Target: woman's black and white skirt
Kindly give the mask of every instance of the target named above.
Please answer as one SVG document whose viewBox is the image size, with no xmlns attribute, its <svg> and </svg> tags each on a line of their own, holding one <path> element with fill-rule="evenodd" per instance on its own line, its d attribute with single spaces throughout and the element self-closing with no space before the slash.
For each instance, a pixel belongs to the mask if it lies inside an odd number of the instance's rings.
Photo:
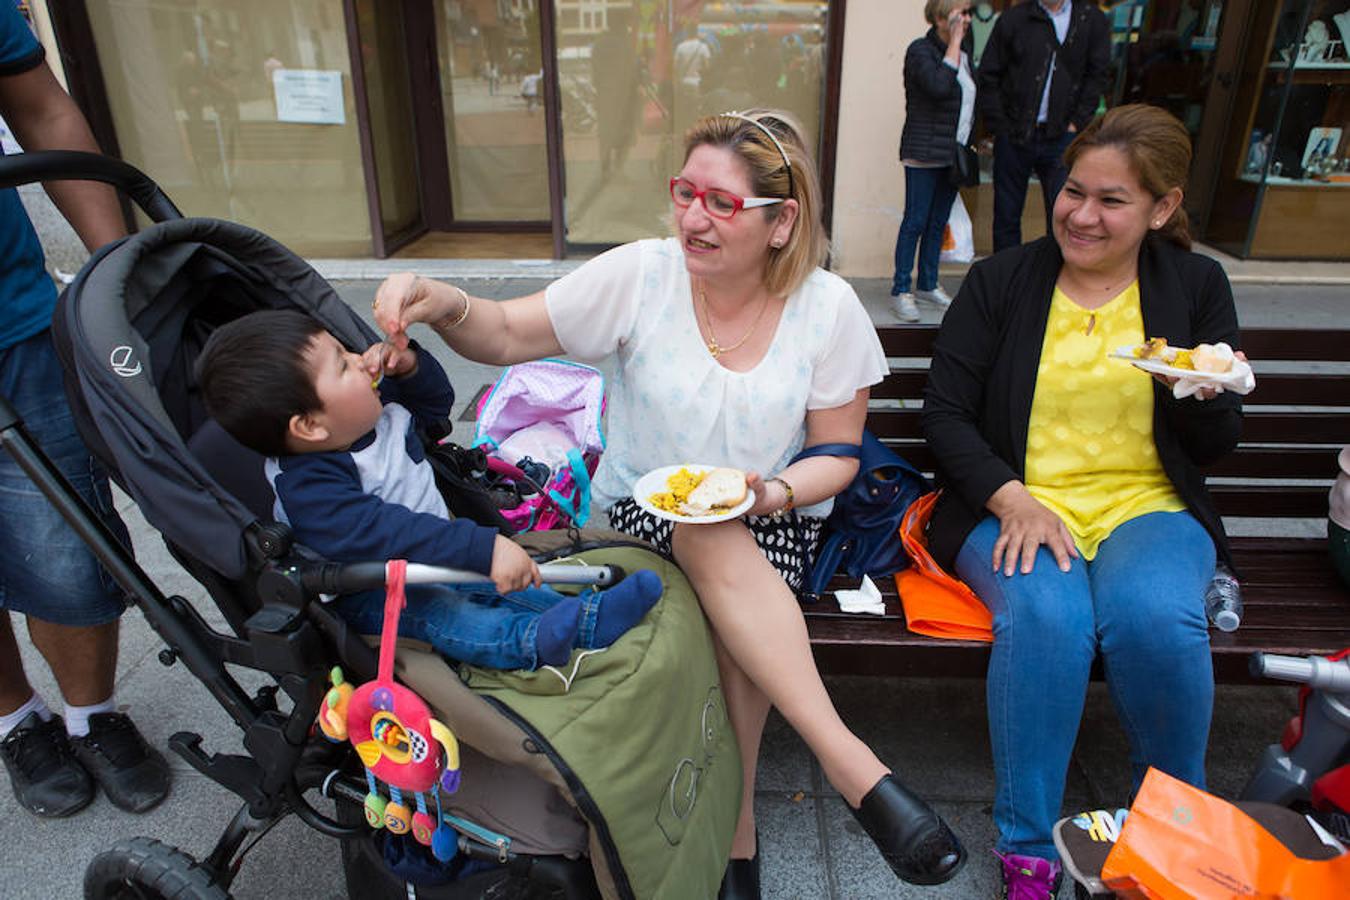
<svg viewBox="0 0 1350 900">
<path fill-rule="evenodd" d="M 795 592 L 801 590 L 803 573 L 814 559 L 824 520 L 815 516 L 773 517 L 763 516 L 744 519 L 759 548 L 791 589 Z M 666 555 L 670 555 L 673 522 L 656 516 L 639 507 L 632 498 L 624 498 L 609 509 L 610 526 L 614 529 L 645 540 Z"/>
</svg>

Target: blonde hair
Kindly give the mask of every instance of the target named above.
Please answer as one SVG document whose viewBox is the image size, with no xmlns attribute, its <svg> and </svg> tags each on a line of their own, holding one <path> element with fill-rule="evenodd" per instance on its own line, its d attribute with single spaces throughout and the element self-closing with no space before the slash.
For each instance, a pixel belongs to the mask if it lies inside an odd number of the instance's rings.
<svg viewBox="0 0 1350 900">
<path fill-rule="evenodd" d="M 1076 159 L 1088 149 L 1111 147 L 1124 154 L 1140 184 L 1157 200 L 1175 188 L 1185 191 L 1192 155 L 1190 135 L 1183 124 L 1167 110 L 1145 104 L 1130 104 L 1111 109 L 1085 127 L 1065 151 L 1064 164 L 1070 171 Z M 1180 204 L 1157 233 L 1185 250 L 1191 250 L 1192 242 L 1187 214 Z"/>
<path fill-rule="evenodd" d="M 926 0 L 924 11 L 925 18 L 928 23 L 935 26 L 946 19 L 956 8 L 970 5 L 968 0 Z"/>
<path fill-rule="evenodd" d="M 753 196 L 796 199 L 798 206 L 797 220 L 782 248 L 769 248 L 763 274 L 764 287 L 774 296 L 786 296 L 796 290 L 811 272 L 825 261 L 828 250 L 828 240 L 821 218 L 821 191 L 815 163 L 805 143 L 800 125 L 788 113 L 766 109 L 751 110 L 707 116 L 695 122 L 685 134 L 685 161 L 696 147 L 707 145 L 727 149 L 743 162 L 748 170 Z M 763 207 L 762 214 L 768 222 L 781 215 L 782 204 Z"/>
</svg>

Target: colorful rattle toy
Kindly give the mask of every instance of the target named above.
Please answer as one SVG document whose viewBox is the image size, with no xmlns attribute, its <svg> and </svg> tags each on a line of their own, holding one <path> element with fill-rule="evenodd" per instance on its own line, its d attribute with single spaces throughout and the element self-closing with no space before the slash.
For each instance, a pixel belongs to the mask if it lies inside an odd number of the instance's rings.
<svg viewBox="0 0 1350 900">
<path fill-rule="evenodd" d="M 439 792 L 454 793 L 460 782 L 458 742 L 446 726 L 431 717 L 427 705 L 416 693 L 394 682 L 393 673 L 398 621 L 405 601 L 406 560 L 390 560 L 387 566 L 385 609 L 377 679 L 353 689 L 336 666 L 330 675 L 333 685 L 325 697 L 317 721 L 324 734 L 333 741 L 351 740 L 365 768 L 369 791 L 365 799 L 365 814 L 368 824 L 400 835 L 411 831 L 417 842 L 431 847 L 434 855 L 444 863 L 454 857 L 456 845 L 454 833 L 441 816 Z M 405 802 L 405 791 L 413 795 L 417 811 L 413 813 Z M 431 815 L 426 794 L 432 792 L 437 814 Z M 380 794 L 378 781 L 388 785 L 389 801 Z"/>
</svg>

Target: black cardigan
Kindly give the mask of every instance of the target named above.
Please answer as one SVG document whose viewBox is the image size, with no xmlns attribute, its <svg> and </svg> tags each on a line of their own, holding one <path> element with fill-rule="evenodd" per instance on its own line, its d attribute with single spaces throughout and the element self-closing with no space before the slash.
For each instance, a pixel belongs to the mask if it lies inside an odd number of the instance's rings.
<svg viewBox="0 0 1350 900">
<path fill-rule="evenodd" d="M 912 42 L 906 53 L 904 63 L 904 83 L 906 112 L 899 151 L 899 158 L 951 166 L 955 159 L 955 145 L 962 101 L 962 94 L 956 70 L 944 62 L 946 46 L 939 40 L 935 26 L 930 28 L 926 35 Z M 968 54 L 972 51 L 968 34 L 962 49 Z"/>
<path fill-rule="evenodd" d="M 984 504 L 1007 480 L 1024 480 L 1027 436 L 1039 360 L 1053 292 L 1063 260 L 1055 240 L 1044 238 L 1009 250 L 974 264 L 944 319 L 935 344 L 922 415 L 925 438 L 938 459 L 938 484 L 945 489 L 929 525 L 929 545 L 936 561 L 950 571 L 955 557 L 970 531 L 988 513 Z M 1238 325 L 1230 285 L 1220 265 L 1212 259 L 1185 251 L 1150 233 L 1140 251 L 1139 270 L 1141 312 L 1147 337 L 1163 336 L 1175 347 L 1222 341 L 1238 347 Z M 1162 467 L 1189 510 L 1209 532 L 1221 557 L 1232 565 L 1226 537 L 1199 467 L 1225 455 L 1237 444 L 1241 429 L 1241 399 L 1226 392 L 1211 400 L 1175 399 L 1167 388 L 1155 383 L 1154 438 Z"/>
</svg>

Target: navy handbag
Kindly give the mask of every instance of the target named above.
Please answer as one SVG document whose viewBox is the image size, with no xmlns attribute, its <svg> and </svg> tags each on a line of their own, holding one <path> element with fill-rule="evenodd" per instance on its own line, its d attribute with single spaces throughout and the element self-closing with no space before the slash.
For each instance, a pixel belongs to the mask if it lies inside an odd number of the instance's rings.
<svg viewBox="0 0 1350 900">
<path fill-rule="evenodd" d="M 814 563 L 802 579 L 803 589 L 819 595 L 834 574 L 841 571 L 852 577 L 890 575 L 906 567 L 909 561 L 899 536 L 899 527 L 905 511 L 912 502 L 931 490 L 928 480 L 915 468 L 887 447 L 869 431 L 864 430 L 861 445 L 834 443 L 817 445 L 805 449 L 791 461 L 820 456 L 859 458 L 859 471 L 851 483 L 834 498 L 834 507 L 826 521 Z"/>
</svg>

